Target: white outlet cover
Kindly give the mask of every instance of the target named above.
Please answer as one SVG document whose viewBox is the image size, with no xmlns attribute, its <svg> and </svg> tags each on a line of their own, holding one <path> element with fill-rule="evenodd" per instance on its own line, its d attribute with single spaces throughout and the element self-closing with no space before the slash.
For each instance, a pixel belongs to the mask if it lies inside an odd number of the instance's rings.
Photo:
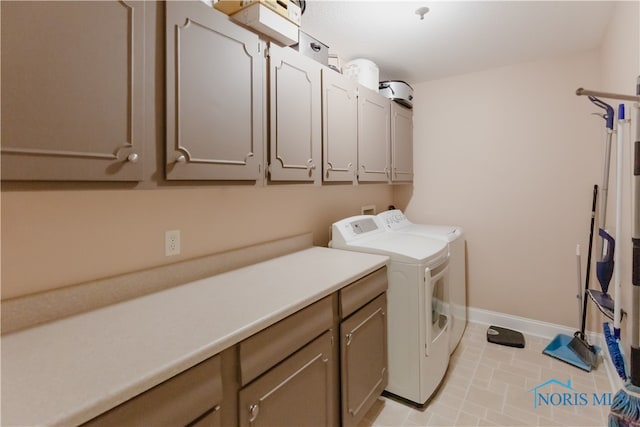
<svg viewBox="0 0 640 427">
<path fill-rule="evenodd" d="M 170 230 L 165 232 L 165 256 L 170 256 L 179 255 L 181 247 L 180 242 L 180 230 Z"/>
</svg>

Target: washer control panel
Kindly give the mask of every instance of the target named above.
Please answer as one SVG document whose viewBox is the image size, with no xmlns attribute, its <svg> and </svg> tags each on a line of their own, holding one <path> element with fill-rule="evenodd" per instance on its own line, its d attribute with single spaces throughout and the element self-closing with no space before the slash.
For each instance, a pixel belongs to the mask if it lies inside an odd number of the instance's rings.
<svg viewBox="0 0 640 427">
<path fill-rule="evenodd" d="M 332 227 L 332 240 L 334 248 L 338 244 L 350 242 L 365 236 L 370 236 L 379 233 L 384 233 L 386 232 L 374 215 L 361 215 L 344 219 L 333 224 Z"/>
<path fill-rule="evenodd" d="M 377 215 L 383 225 L 386 229 L 391 230 L 398 229 L 411 224 L 402 211 L 398 210 L 391 210 L 385 211 Z"/>
</svg>

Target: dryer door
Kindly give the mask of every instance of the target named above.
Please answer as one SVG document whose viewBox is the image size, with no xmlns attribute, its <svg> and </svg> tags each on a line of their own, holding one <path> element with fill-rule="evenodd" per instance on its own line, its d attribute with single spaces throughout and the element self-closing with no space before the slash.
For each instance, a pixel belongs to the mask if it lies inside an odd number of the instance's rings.
<svg viewBox="0 0 640 427">
<path fill-rule="evenodd" d="M 448 261 L 433 269 L 429 268 L 425 269 L 425 290 L 424 294 L 425 300 L 424 308 L 426 312 L 425 317 L 428 326 L 425 329 L 426 355 L 428 356 L 433 350 L 435 343 L 446 330 L 449 320 L 449 313 L 448 302 L 445 298 L 447 288 L 449 280 L 449 265 Z"/>
</svg>

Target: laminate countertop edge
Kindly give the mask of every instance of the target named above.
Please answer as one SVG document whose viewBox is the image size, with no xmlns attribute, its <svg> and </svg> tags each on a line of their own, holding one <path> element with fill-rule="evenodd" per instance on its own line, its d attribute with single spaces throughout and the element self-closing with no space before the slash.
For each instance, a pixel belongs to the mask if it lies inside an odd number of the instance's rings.
<svg viewBox="0 0 640 427">
<path fill-rule="evenodd" d="M 385 265 L 389 259 L 384 256 L 318 247 L 313 247 L 266 261 L 60 320 L 2 336 L 1 341 L 2 371 L 2 425 L 76 425 L 87 421 L 224 350 Z"/>
</svg>

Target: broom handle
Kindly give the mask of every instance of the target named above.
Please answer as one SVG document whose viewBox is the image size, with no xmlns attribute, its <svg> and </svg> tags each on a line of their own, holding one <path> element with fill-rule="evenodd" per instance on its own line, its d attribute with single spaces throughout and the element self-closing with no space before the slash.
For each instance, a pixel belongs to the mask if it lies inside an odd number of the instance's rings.
<svg viewBox="0 0 640 427">
<path fill-rule="evenodd" d="M 580 331 L 581 333 L 581 338 L 584 339 L 584 337 L 586 326 L 586 316 L 588 297 L 587 293 L 589 289 L 590 278 L 591 262 L 593 243 L 593 236 L 595 220 L 595 214 L 598 195 L 598 185 L 594 185 L 593 192 L 591 213 L 590 230 L 588 246 L 586 275 L 585 282 L 584 293 L 582 298 L 581 327 Z"/>
</svg>

